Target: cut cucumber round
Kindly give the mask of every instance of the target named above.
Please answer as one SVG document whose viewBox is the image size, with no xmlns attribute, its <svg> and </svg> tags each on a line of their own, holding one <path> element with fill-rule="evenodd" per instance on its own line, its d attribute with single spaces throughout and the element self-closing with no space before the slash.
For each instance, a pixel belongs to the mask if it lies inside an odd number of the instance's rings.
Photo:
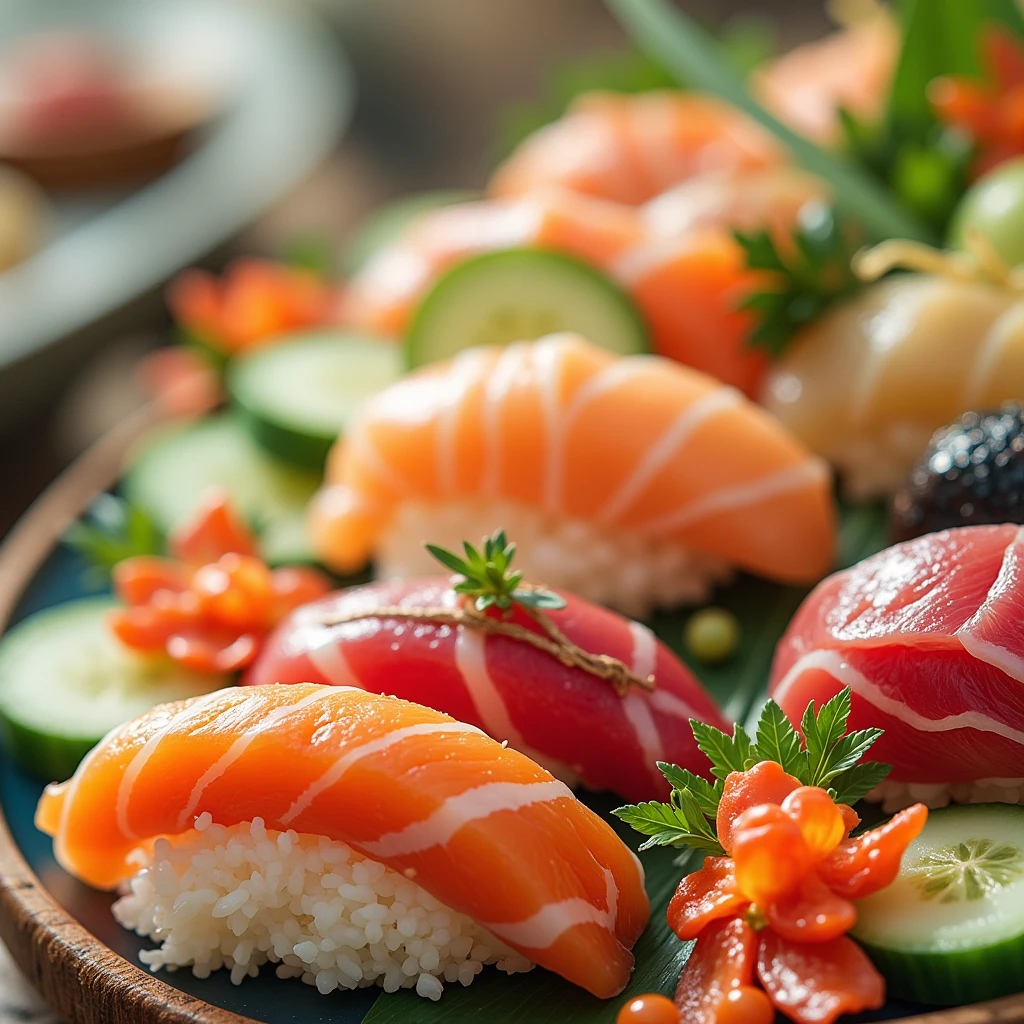
<svg viewBox="0 0 1024 1024">
<path fill-rule="evenodd" d="M 929 1004 L 948 1005 L 971 1003 L 1020 991 L 1024 961 L 1024 806 L 1001 804 L 977 804 L 932 811 L 924 831 L 906 850 L 898 877 L 891 886 L 857 903 L 858 920 L 853 934 L 886 977 L 889 995 Z"/>
<path fill-rule="evenodd" d="M 475 257 L 459 264 L 442 277 L 420 303 L 406 338 L 405 354 L 410 367 L 447 359 L 463 349 L 480 345 L 503 345 L 561 331 L 576 331 L 595 344 L 625 355 L 647 352 L 651 347 L 641 316 L 628 296 L 603 274 L 583 262 L 561 254 L 536 250 L 505 250 Z"/>
<path fill-rule="evenodd" d="M 164 532 L 193 512 L 210 487 L 224 487 L 242 514 L 260 530 L 262 556 L 272 564 L 313 561 L 305 527 L 306 506 L 320 482 L 317 474 L 297 470 L 269 457 L 256 445 L 238 416 L 223 414 L 189 426 L 169 430 L 145 444 L 132 456 L 121 485 L 127 499 L 147 513 Z"/>
<path fill-rule="evenodd" d="M 0 722 L 6 751 L 25 769 L 48 780 L 69 778 L 84 755 L 110 730 L 158 704 L 192 697 L 230 684 L 228 676 L 190 672 L 166 658 L 145 657 L 131 652 L 114 637 L 106 622 L 116 603 L 106 598 L 87 598 L 49 608 L 26 619 L 0 639 Z"/>
<path fill-rule="evenodd" d="M 346 427 L 355 410 L 368 397 L 394 381 L 401 374 L 401 350 L 394 345 L 345 334 L 321 332 L 288 339 L 234 362 L 228 371 L 227 386 L 255 441 L 271 455 L 303 468 L 322 471 L 330 447 Z"/>
<path fill-rule="evenodd" d="M 344 263 L 349 274 L 354 274 L 377 252 L 396 241 L 415 217 L 431 210 L 481 198 L 480 193 L 468 190 L 448 189 L 436 189 L 404 196 L 382 206 L 357 227 L 353 239 L 346 248 Z"/>
</svg>

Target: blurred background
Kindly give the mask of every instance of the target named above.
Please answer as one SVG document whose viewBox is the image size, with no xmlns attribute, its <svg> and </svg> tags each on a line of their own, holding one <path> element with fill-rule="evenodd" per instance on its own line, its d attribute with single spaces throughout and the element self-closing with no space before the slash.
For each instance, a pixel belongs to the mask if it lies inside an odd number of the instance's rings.
<svg viewBox="0 0 1024 1024">
<path fill-rule="evenodd" d="M 68 460 L 139 401 L 130 370 L 141 353 L 167 339 L 171 326 L 162 296 L 165 285 L 182 267 L 197 264 L 217 269 L 239 253 L 279 255 L 300 244 L 337 255 L 373 207 L 407 191 L 432 188 L 477 188 L 518 133 L 556 114 L 567 74 L 587 74 L 588 65 L 626 52 L 626 40 L 599 0 L 22 0 L 0 3 L 0 481 L 0 536 Z M 682 5 L 713 28 L 782 48 L 823 33 L 830 21 L 818 0 L 683 0 Z"/>
</svg>

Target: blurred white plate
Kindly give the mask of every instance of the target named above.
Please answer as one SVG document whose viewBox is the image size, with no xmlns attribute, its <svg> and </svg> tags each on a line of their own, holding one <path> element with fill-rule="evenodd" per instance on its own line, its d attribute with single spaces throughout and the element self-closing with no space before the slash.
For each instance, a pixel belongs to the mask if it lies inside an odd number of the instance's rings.
<svg viewBox="0 0 1024 1024">
<path fill-rule="evenodd" d="M 101 198 L 59 203 L 56 237 L 33 257 L 0 275 L 0 428 L 9 425 L 21 410 L 50 393 L 84 349 L 96 346 L 96 337 L 82 339 L 88 327 L 158 286 L 175 272 L 224 243 L 303 178 L 328 153 L 347 124 L 352 107 L 353 87 L 349 68 L 323 23 L 300 3 L 273 5 L 252 0 L 132 0 L 83 3 L 79 0 L 22 0 L 0 5 L 0 46 L 26 31 L 68 26 L 107 30 L 149 53 L 154 61 L 179 62 L 197 70 L 224 99 L 192 152 L 163 176 L 117 202 Z"/>
</svg>

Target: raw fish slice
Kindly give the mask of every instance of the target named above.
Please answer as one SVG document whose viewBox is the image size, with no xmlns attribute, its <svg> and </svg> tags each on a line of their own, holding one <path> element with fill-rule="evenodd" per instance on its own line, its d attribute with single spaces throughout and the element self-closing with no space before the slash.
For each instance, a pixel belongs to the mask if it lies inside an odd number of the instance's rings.
<svg viewBox="0 0 1024 1024">
<path fill-rule="evenodd" d="M 1020 628 L 1022 531 L 1015 525 L 967 527 L 924 536 L 895 546 L 825 580 L 804 602 L 779 646 L 772 672 L 771 692 L 788 714 L 799 716 L 810 699 L 822 703 L 846 685 L 853 691 L 852 727 L 880 726 L 886 731 L 874 750 L 876 757 L 893 765 L 892 783 L 925 784 L 922 794 L 940 800 L 982 792 L 960 783 L 1001 788 L 1004 799 L 1024 799 L 1024 631 Z"/>
<path fill-rule="evenodd" d="M 134 872 L 130 852 L 153 837 L 183 833 L 204 812 L 225 826 L 262 817 L 269 828 L 294 830 L 338 840 L 410 877 L 443 903 L 470 916 L 522 954 L 606 999 L 624 988 L 634 961 L 629 950 L 647 923 L 649 908 L 639 863 L 610 827 L 541 767 L 470 726 L 418 705 L 354 689 L 308 685 L 230 688 L 194 700 L 160 706 L 110 734 L 87 756 L 71 781 L 47 788 L 37 809 L 37 826 L 55 837 L 55 855 L 66 869 L 91 885 L 110 889 Z"/>
<path fill-rule="evenodd" d="M 419 548 L 430 507 L 467 511 L 459 537 L 480 536 L 503 524 L 528 552 L 531 546 L 510 521 L 476 523 L 468 510 L 481 503 L 488 520 L 495 515 L 494 503 L 543 513 L 552 523 L 567 522 L 600 532 L 610 543 L 625 535 L 658 546 L 663 560 L 672 546 L 784 582 L 817 580 L 832 562 L 835 528 L 829 478 L 826 469 L 759 408 L 707 376 L 655 357 L 617 357 L 573 335 L 554 335 L 532 343 L 466 351 L 451 361 L 413 374 L 372 398 L 329 457 L 326 484 L 312 505 L 312 535 L 319 554 L 334 568 L 353 571 L 375 555 L 386 555 L 378 567 L 384 577 L 425 573 L 416 564 L 388 562 L 385 540 L 393 524 Z M 538 579 L 581 592 L 560 574 L 558 558 L 546 558 Z M 403 525 L 401 509 L 413 507 L 418 515 Z"/>
<path fill-rule="evenodd" d="M 706 172 L 752 170 L 781 163 L 782 152 L 769 134 L 748 117 L 719 100 L 688 92 L 656 91 L 630 96 L 604 92 L 586 94 L 575 101 L 565 116 L 528 137 L 496 172 L 489 188 L 494 196 L 522 195 L 545 185 L 558 184 L 575 191 L 628 204 L 638 204 L 687 179 Z"/>
<path fill-rule="evenodd" d="M 429 705 L 475 725 L 547 766 L 566 782 L 581 781 L 591 789 L 613 791 L 634 802 L 667 797 L 668 785 L 655 763 L 661 759 L 702 773 L 707 762 L 696 749 L 688 719 L 695 718 L 727 729 L 717 708 L 697 681 L 648 628 L 566 594 L 567 608 L 549 613 L 559 630 L 585 650 L 618 658 L 642 680 L 653 674 L 656 688 L 649 694 L 634 686 L 621 698 L 609 683 L 578 668 L 566 667 L 549 654 L 510 637 L 483 634 L 473 629 L 372 614 L 373 609 L 401 606 L 413 609 L 451 607 L 454 595 L 446 579 L 368 585 L 339 593 L 302 608 L 278 628 L 245 678 L 248 684 L 313 682 L 357 686 Z M 367 616 L 341 625 L 326 625 L 326 621 L 365 610 Z M 519 611 L 514 621 L 536 631 L 536 625 Z"/>
</svg>

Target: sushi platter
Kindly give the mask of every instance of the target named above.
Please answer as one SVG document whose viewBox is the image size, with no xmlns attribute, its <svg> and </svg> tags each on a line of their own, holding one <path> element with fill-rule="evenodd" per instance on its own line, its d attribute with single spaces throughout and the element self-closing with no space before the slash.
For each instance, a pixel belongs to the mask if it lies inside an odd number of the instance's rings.
<svg viewBox="0 0 1024 1024">
<path fill-rule="evenodd" d="M 402 200 L 350 241 L 347 278 L 318 263 L 252 258 L 175 278 L 166 296 L 181 337 L 138 368 L 151 399 L 55 482 L 0 548 L 0 934 L 45 999 L 73 1023 L 394 1024 L 785 1024 L 986 1024 L 1024 1020 L 1024 487 L 1024 249 L 1006 222 L 1024 217 L 1024 18 L 1010 0 L 862 4 L 826 39 L 742 68 L 728 45 L 661 0 L 608 0 L 639 49 L 516 145 L 479 199 L 451 193 Z"/>
</svg>

